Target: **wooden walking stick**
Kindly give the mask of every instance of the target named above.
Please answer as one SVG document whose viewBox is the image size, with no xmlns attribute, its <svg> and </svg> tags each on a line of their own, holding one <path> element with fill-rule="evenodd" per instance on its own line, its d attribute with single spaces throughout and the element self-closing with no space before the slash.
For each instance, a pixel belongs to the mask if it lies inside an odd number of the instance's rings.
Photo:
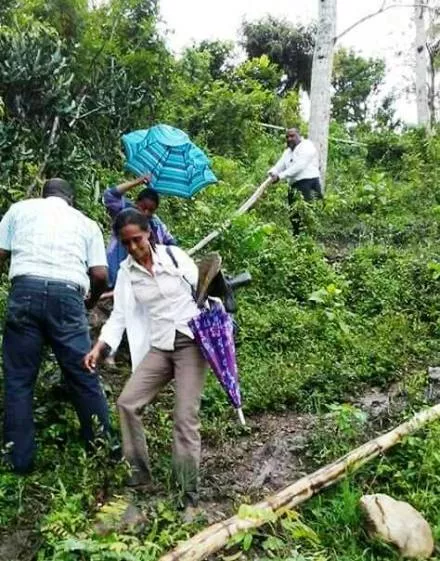
<svg viewBox="0 0 440 561">
<path fill-rule="evenodd" d="M 426 424 L 440 418 L 440 404 L 417 413 L 409 420 L 389 432 L 378 437 L 357 448 L 334 462 L 306 476 L 261 502 L 253 506 L 250 510 L 262 516 L 248 517 L 234 516 L 225 521 L 219 522 L 203 530 L 179 546 L 173 551 L 161 557 L 159 561 L 200 561 L 217 552 L 227 544 L 230 538 L 239 532 L 247 531 L 263 525 L 268 519 L 267 513 L 279 518 L 284 512 L 295 507 L 308 499 L 323 489 L 337 482 L 363 465 L 399 442 L 406 436 L 416 431 Z"/>
<path fill-rule="evenodd" d="M 263 194 L 266 189 L 272 182 L 271 178 L 269 177 L 258 187 L 251 197 L 244 202 L 237 211 L 234 212 L 231 218 L 224 223 L 221 227 L 213 231 L 186 252 L 191 256 L 193 255 L 217 237 L 231 225 L 233 219 L 243 214 L 249 210 Z"/>
</svg>

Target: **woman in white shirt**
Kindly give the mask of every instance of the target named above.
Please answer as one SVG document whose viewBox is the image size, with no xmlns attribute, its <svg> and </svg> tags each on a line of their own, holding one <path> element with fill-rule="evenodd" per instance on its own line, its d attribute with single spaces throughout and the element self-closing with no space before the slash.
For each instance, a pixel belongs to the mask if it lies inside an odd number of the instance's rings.
<svg viewBox="0 0 440 561">
<path fill-rule="evenodd" d="M 104 326 L 95 346 L 85 358 L 85 365 L 92 371 L 106 348 L 117 349 L 126 329 L 132 362 L 133 374 L 127 382 L 117 403 L 119 408 L 124 456 L 133 468 L 129 484 L 133 486 L 146 485 L 151 479 L 148 452 L 142 420 L 142 410 L 152 402 L 161 388 L 174 379 L 176 391 L 175 396 L 173 442 L 173 471 L 183 491 L 186 505 L 197 506 L 197 486 L 201 444 L 198 415 L 206 368 L 206 364 L 188 326 L 188 321 L 200 313 L 192 295 L 198 279 L 198 268 L 191 258 L 178 247 L 168 248 L 162 245 L 154 245 L 151 239 L 148 219 L 137 210 L 127 209 L 118 214 L 114 226 L 115 232 L 129 254 L 120 266 L 114 291 L 114 310 Z"/>
</svg>

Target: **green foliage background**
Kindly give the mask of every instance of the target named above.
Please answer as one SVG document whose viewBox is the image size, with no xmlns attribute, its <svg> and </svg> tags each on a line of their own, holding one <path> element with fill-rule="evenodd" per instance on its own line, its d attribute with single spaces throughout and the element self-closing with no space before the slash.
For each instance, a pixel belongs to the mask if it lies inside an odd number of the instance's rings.
<svg viewBox="0 0 440 561">
<path fill-rule="evenodd" d="M 250 270 L 254 283 L 239 294 L 239 363 L 246 416 L 289 410 L 322 413 L 330 403 L 338 426 L 351 427 L 353 412 L 356 430 L 341 429 L 330 448 L 328 435 L 315 441 L 315 457 L 323 462 L 344 451 L 344 439 L 353 444 L 365 435 L 354 412 L 340 404 L 372 385 L 385 387 L 401 379 L 413 390 L 406 414 L 421 403 L 426 367 L 439 361 L 439 240 L 440 194 L 437 184 L 440 144 L 437 138 L 416 130 L 393 131 L 386 112 L 368 123 L 364 104 L 384 69 L 379 63 L 365 76 L 370 64 L 346 53 L 338 59 L 341 82 L 337 119 L 332 125 L 332 136 L 355 144 L 331 141 L 326 199 L 312 208 L 297 200 L 296 209 L 301 215 L 305 230 L 296 238 L 290 233 L 285 184 L 274 185 L 254 210 L 237 220 L 209 249 L 219 249 L 229 274 Z M 194 45 L 177 58 L 170 53 L 158 28 L 159 6 L 155 0 L 115 0 L 91 10 L 83 0 L 6 0 L 0 8 L 0 210 L 4 212 L 12 202 L 37 194 L 45 177 L 62 175 L 78 185 L 78 206 L 109 230 L 99 197 L 105 186 L 123 177 L 119 138 L 122 132 L 164 121 L 183 128 L 212 155 L 213 167 L 220 181 L 189 202 L 164 198 L 159 213 L 185 248 L 190 246 L 226 219 L 252 192 L 281 151 L 283 136 L 265 133 L 259 123 L 300 124 L 298 89 L 279 90 L 284 68 L 271 50 L 263 48 L 241 64 L 232 64 L 233 46 L 217 42 Z M 88 458 L 77 439 L 77 420 L 59 392 L 59 375 L 49 357 L 39 378 L 35 402 L 39 452 L 35 474 L 19 480 L 2 465 L 0 473 L 0 531 L 5 537 L 22 528 L 31 529 L 37 561 L 151 560 L 196 529 L 181 524 L 169 491 L 149 507 L 149 522 L 144 532 L 96 535 L 92 521 L 101 504 L 120 492 L 126 469 L 103 444 Z M 270 528 L 270 535 L 245 537 L 240 544 L 250 557 L 288 559 L 391 559 L 390 551 L 370 544 L 358 529 L 357 496 L 374 481 L 402 498 L 412 500 L 430 519 L 438 536 L 439 497 L 432 491 L 438 471 L 438 426 L 421 438 L 415 438 L 383 464 L 307 507 L 305 514 L 312 528 L 302 527 L 296 519 Z M 212 376 L 203 395 L 203 433 L 211 443 L 240 438 L 232 410 Z M 171 396 L 167 394 L 149 414 L 148 431 L 157 479 L 168 489 Z M 124 365 L 117 374 L 103 373 L 112 405 L 129 370 Z M 248 38 L 248 51 L 256 46 L 257 24 Z M 0 289 L 2 311 L 9 288 L 5 280 Z M 117 500 L 108 505 L 109 516 L 119 513 Z M 361 83 L 355 81 L 356 67 L 364 74 Z M 289 78 L 307 84 L 307 75 Z M 423 457 L 420 474 L 413 463 Z M 302 41 L 310 48 L 309 29 Z M 115 432 L 119 429 L 113 405 Z"/>
</svg>

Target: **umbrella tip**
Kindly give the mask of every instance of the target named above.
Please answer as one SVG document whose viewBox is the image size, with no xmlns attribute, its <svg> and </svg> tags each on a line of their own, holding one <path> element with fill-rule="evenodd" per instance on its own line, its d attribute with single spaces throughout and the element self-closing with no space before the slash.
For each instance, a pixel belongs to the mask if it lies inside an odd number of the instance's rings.
<svg viewBox="0 0 440 561">
<path fill-rule="evenodd" d="M 241 425 L 246 426 L 246 423 L 243 412 L 241 408 L 238 408 L 237 411 L 238 415 Z"/>
</svg>

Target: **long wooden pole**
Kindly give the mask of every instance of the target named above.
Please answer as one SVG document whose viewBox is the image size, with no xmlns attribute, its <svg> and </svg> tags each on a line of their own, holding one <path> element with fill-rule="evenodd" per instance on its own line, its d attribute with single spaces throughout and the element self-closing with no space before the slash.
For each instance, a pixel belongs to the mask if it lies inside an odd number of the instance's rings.
<svg viewBox="0 0 440 561">
<path fill-rule="evenodd" d="M 282 516 L 284 512 L 295 507 L 308 499 L 323 489 L 339 481 L 366 463 L 392 447 L 399 442 L 406 436 L 416 431 L 426 424 L 440 418 L 440 404 L 419 412 L 408 421 L 398 426 L 394 429 L 366 443 L 330 464 L 299 480 L 251 508 L 256 515 L 248 518 L 235 515 L 227 520 L 215 524 L 207 528 L 180 545 L 173 551 L 161 557 L 160 561 L 200 561 L 217 552 L 227 544 L 230 538 L 239 532 L 247 531 L 263 525 L 268 519 L 267 514 L 278 517 Z"/>
<path fill-rule="evenodd" d="M 229 227 L 234 219 L 248 211 L 264 193 L 267 188 L 271 183 L 271 178 L 268 178 L 259 186 L 249 199 L 244 202 L 237 211 L 234 212 L 231 218 L 224 222 L 222 226 L 212 232 L 187 251 L 190 256 L 194 254 L 204 247 L 209 243 L 216 238 Z"/>
</svg>

